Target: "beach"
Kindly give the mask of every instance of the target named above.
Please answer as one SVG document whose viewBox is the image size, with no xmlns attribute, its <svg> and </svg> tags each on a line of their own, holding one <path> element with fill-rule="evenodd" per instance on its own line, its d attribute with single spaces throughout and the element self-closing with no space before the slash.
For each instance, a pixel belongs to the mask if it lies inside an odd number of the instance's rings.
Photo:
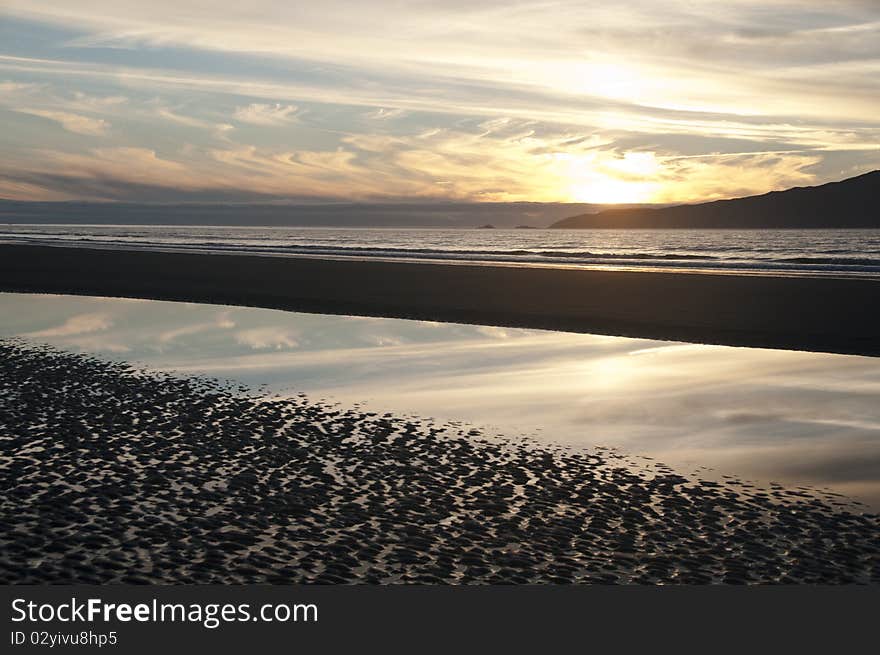
<svg viewBox="0 0 880 655">
<path fill-rule="evenodd" d="M 636 459 L 603 447 L 574 449 L 537 443 L 517 436 L 491 437 L 470 426 L 385 414 L 315 401 L 305 395 L 273 397 L 204 377 L 175 376 L 13 339 L 0 341 L 0 395 L 7 409 L 0 415 L 4 446 L 0 480 L 0 578 L 5 583 L 378 583 L 525 584 L 582 583 L 683 584 L 722 583 L 880 583 L 879 516 L 858 510 L 837 494 L 775 484 L 762 487 L 730 475 L 718 482 L 680 473 L 659 461 Z"/>
<path fill-rule="evenodd" d="M 0 431 L 4 442 L 0 472 L 0 581 L 9 584 L 697 584 L 877 584 L 880 580 L 880 515 L 829 487 L 753 480 L 732 469 L 691 468 L 602 442 L 602 416 L 662 392 L 674 418 L 643 417 L 644 424 L 673 420 L 687 441 L 690 416 L 699 410 L 733 449 L 733 425 L 757 440 L 749 449 L 782 441 L 789 430 L 810 443 L 789 452 L 794 464 L 810 469 L 808 453 L 820 446 L 810 420 L 854 446 L 837 443 L 829 474 L 862 476 L 850 455 L 870 466 L 874 416 L 860 398 L 873 390 L 870 360 L 800 354 L 777 379 L 760 375 L 770 361 L 709 352 L 703 364 L 689 368 L 688 344 L 604 344 L 599 336 L 574 357 L 541 334 L 525 341 L 551 358 L 526 370 L 522 351 L 510 351 L 510 372 L 562 370 L 573 359 L 572 375 L 596 378 L 592 399 L 577 414 L 586 442 L 569 444 L 552 432 L 539 438 L 522 428 L 490 431 L 461 420 L 363 406 L 358 400 L 310 395 L 309 377 L 293 375 L 284 394 L 233 379 L 149 367 L 136 355 L 213 343 L 207 363 L 251 366 L 259 380 L 290 352 L 300 354 L 310 375 L 350 378 L 392 360 L 436 379 L 442 371 L 419 354 L 430 352 L 485 360 L 473 379 L 502 376 L 497 346 L 445 340 L 416 344 L 416 333 L 450 322 L 839 353 L 880 354 L 875 330 L 877 281 L 851 278 L 682 273 L 145 251 L 0 245 L 2 290 L 212 303 L 197 309 L 105 298 L 5 299 L 11 314 L 20 306 L 28 320 L 6 317 L 13 330 L 0 340 Z M 340 316 L 338 326 L 312 315 L 311 332 L 287 320 L 239 316 L 233 305 Z M 751 393 L 769 397 L 766 407 L 721 378 L 698 373 L 712 364 L 756 382 Z M 824 409 L 815 417 L 782 391 L 794 385 L 814 407 L 843 402 L 843 419 Z M 437 322 L 393 327 L 368 319 L 368 331 L 351 316 L 408 318 Z M 804 371 L 826 371 L 838 389 L 809 388 Z M 732 410 L 692 388 L 701 381 L 732 397 Z M 636 368 L 660 374 L 661 387 L 639 387 Z M 375 356 L 365 358 L 352 347 L 358 337 L 375 344 Z M 308 355 L 316 335 L 325 335 L 335 349 Z M 259 354 L 256 360 L 234 355 L 230 342 Z M 179 318 L 180 323 L 148 325 L 153 314 Z M 680 353 L 676 370 L 660 370 L 670 353 Z M 620 386 L 618 396 L 600 395 L 601 385 Z M 478 405 L 492 390 L 471 390 Z M 502 331 L 490 336 L 508 344 L 513 336 Z M 683 395 L 675 396 L 673 375 L 678 373 Z M 405 344 L 400 354 L 382 349 Z"/>
<path fill-rule="evenodd" d="M 849 277 L 691 273 L 370 260 L 216 254 L 16 245 L 0 245 L 0 291 L 97 295 L 226 304 L 320 313 L 404 318 L 498 326 L 534 328 L 714 344 L 880 356 L 880 333 L 876 328 L 880 313 L 880 285 L 874 280 Z"/>
<path fill-rule="evenodd" d="M 880 0 L 833 3 L 734 0 L 721 6 L 698 2 L 271 2 L 5 0 L 2 7 L 0 213 L 0 583 L 8 598 L 11 646 L 108 646 L 124 652 L 280 650 L 415 649 L 426 640 L 494 652 L 562 642 L 662 649 L 689 641 L 795 651 L 798 643 L 872 643 L 880 575 Z"/>
</svg>

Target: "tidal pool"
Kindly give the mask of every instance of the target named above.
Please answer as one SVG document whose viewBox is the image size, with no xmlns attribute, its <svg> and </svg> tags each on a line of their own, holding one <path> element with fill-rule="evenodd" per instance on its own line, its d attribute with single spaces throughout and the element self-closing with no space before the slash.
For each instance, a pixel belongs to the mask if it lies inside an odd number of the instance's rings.
<svg viewBox="0 0 880 655">
<path fill-rule="evenodd" d="M 124 299 L 28 294 L 0 294 L 0 337 L 14 337 L 163 370 L 235 380 L 274 394 L 306 393 L 311 398 L 364 406 L 372 411 L 464 422 L 491 432 L 577 446 L 609 445 L 708 477 L 728 476 L 828 489 L 880 508 L 880 360 L 868 357 L 702 345 L 554 332 L 401 320 L 305 314 L 259 309 Z"/>
</svg>

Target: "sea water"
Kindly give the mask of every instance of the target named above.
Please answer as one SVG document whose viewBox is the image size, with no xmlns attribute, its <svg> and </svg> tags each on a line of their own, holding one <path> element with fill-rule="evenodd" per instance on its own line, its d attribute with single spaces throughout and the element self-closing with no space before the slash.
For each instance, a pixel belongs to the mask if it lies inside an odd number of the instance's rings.
<svg viewBox="0 0 880 655">
<path fill-rule="evenodd" d="M 618 230 L 361 228 L 136 226 L 84 225 L 0 225 L 0 242 L 64 245 L 107 248 L 130 248 L 237 253 L 288 256 L 347 257 L 487 263 L 533 266 L 558 266 L 780 274 L 880 277 L 880 230 Z"/>
</svg>

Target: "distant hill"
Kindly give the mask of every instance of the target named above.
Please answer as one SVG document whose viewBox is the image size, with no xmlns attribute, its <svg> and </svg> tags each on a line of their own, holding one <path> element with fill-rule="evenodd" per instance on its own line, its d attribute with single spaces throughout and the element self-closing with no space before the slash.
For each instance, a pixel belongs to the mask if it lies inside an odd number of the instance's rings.
<svg viewBox="0 0 880 655">
<path fill-rule="evenodd" d="M 489 224 L 502 228 L 513 228 L 521 225 L 544 227 L 551 222 L 576 213 L 601 211 L 609 206 L 581 203 L 541 203 L 519 202 L 500 203 L 430 202 L 291 204 L 281 203 L 159 203 L 99 202 L 31 202 L 0 199 L 0 223 L 29 224 L 65 223 L 76 224 L 260 226 L 382 227 L 406 227 L 469 228 Z"/>
<path fill-rule="evenodd" d="M 580 214 L 552 223 L 551 228 L 585 229 L 590 228 L 736 228 L 880 228 L 880 169 L 859 176 L 814 187 L 800 187 L 754 196 L 696 204 L 656 208 L 611 209 L 595 213 Z"/>
</svg>

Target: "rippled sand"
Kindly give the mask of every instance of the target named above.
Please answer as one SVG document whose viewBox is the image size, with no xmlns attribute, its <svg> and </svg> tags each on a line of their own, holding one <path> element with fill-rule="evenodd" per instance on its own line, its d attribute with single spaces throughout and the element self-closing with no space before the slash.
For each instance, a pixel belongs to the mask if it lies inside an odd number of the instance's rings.
<svg viewBox="0 0 880 655">
<path fill-rule="evenodd" d="M 707 583 L 880 582 L 880 517 L 859 511 L 840 497 L 802 488 L 758 487 L 730 476 L 717 483 L 683 475 L 645 458 L 630 458 L 608 449 L 580 450 L 548 447 L 520 439 L 487 438 L 467 426 L 390 416 L 312 402 L 305 398 L 266 398 L 211 380 L 173 377 L 11 340 L 0 346 L 0 583 L 226 583 L 357 582 L 380 583 Z"/>
</svg>

